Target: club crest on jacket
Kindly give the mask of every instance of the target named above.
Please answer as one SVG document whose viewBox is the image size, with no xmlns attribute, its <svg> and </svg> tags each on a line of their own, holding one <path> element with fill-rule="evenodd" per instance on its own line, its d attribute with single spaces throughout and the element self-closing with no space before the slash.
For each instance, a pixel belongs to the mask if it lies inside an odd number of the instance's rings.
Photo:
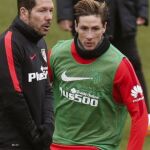
<svg viewBox="0 0 150 150">
<path fill-rule="evenodd" d="M 43 58 L 45 61 L 46 63 L 47 61 L 47 59 L 45 49 L 41 49 L 41 53 Z"/>
</svg>

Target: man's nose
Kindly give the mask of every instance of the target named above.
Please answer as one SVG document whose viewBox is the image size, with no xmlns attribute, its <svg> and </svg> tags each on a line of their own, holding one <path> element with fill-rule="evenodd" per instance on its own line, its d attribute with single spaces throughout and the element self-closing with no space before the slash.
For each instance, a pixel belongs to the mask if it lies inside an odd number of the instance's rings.
<svg viewBox="0 0 150 150">
<path fill-rule="evenodd" d="M 92 39 L 93 37 L 93 33 L 90 29 L 88 32 L 87 30 L 87 39 Z"/>
<path fill-rule="evenodd" d="M 53 16 L 52 12 L 48 11 L 47 10 L 46 17 L 45 15 L 46 20 L 52 20 Z"/>
</svg>

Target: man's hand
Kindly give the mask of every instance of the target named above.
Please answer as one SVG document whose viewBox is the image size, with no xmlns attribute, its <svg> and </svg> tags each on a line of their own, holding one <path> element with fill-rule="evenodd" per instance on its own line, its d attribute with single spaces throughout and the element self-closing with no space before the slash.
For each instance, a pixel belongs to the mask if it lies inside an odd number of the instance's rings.
<svg viewBox="0 0 150 150">
<path fill-rule="evenodd" d="M 31 135 L 32 140 L 31 138 L 33 149 L 34 150 L 48 150 L 50 149 L 50 145 L 52 142 L 52 136 L 54 129 L 54 128 L 53 124 L 45 124 L 43 125 L 42 125 L 38 128 L 37 129 L 36 127 L 32 130 Z"/>
<path fill-rule="evenodd" d="M 40 138 L 43 146 L 43 150 L 45 150 L 49 149 L 50 145 L 52 142 L 52 137 L 54 129 L 54 125 L 52 124 L 45 124 L 40 127 L 41 137 Z"/>
<path fill-rule="evenodd" d="M 148 126 L 147 135 L 150 136 L 150 112 L 148 115 Z"/>
<path fill-rule="evenodd" d="M 72 31 L 72 27 L 73 23 L 71 20 L 63 20 L 59 22 L 59 24 L 60 28 L 66 31 Z"/>
<path fill-rule="evenodd" d="M 141 17 L 138 17 L 136 21 L 137 25 L 144 25 L 145 23 L 145 19 Z"/>
</svg>

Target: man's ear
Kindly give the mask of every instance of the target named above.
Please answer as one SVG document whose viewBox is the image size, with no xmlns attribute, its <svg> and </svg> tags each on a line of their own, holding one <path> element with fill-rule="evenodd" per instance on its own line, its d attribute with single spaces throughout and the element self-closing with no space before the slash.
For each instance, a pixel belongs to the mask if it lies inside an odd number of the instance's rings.
<svg viewBox="0 0 150 150">
<path fill-rule="evenodd" d="M 23 21 L 27 22 L 28 20 L 29 12 L 25 7 L 21 7 L 20 10 L 20 17 Z"/>
<path fill-rule="evenodd" d="M 78 25 L 76 20 L 74 21 L 75 23 L 75 31 L 78 32 Z"/>
<path fill-rule="evenodd" d="M 107 22 L 105 22 L 104 26 L 102 31 L 104 32 L 102 33 L 105 33 L 107 25 Z"/>
</svg>

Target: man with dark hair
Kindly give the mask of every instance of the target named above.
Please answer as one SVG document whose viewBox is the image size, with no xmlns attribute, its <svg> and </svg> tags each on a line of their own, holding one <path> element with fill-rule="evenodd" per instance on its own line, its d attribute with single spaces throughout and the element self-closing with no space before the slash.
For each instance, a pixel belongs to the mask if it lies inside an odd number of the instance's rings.
<svg viewBox="0 0 150 150">
<path fill-rule="evenodd" d="M 24 7 L 29 11 L 33 10 L 32 9 L 36 4 L 36 0 L 17 0 L 18 16 L 19 14 L 20 16 L 20 8 L 22 7 Z"/>
<path fill-rule="evenodd" d="M 148 99 L 148 97 L 146 85 L 144 77 L 142 70 L 142 67 L 140 57 L 138 51 L 136 42 L 136 38 L 137 26 L 142 25 L 148 25 L 148 0 L 106 0 L 109 6 L 110 10 L 106 34 L 110 37 L 111 43 L 119 49 L 122 53 L 126 55 L 131 62 L 135 70 L 137 76 L 140 82 L 143 89 L 144 94 L 147 107 L 149 114 L 149 129 L 150 127 L 150 103 Z M 73 35 L 75 35 L 74 25 L 74 21 L 73 6 L 80 0 L 66 0 L 64 1 L 60 0 L 56 0 L 57 8 L 57 20 L 59 25 L 63 30 L 68 31 L 72 31 Z M 102 0 L 96 0 L 99 1 L 104 1 Z M 150 133 L 150 128 L 149 130 L 149 135 Z"/>
<path fill-rule="evenodd" d="M 132 119 L 130 135 L 127 150 L 142 150 L 143 145 L 148 123 L 147 112 L 142 89 L 132 66 L 128 59 L 114 47 L 104 35 L 106 29 L 108 8 L 105 2 L 98 2 L 95 0 L 80 0 L 75 6 L 75 29 L 77 33 L 74 39 L 62 41 L 59 41 L 52 49 L 49 54 L 49 72 L 52 83 L 53 82 L 55 117 L 55 129 L 53 137 L 53 143 L 51 146 L 51 150 L 115 150 L 119 149 L 119 147 L 127 114 L 128 111 Z"/>
<path fill-rule="evenodd" d="M 0 94 L 0 150 L 48 150 L 52 139 L 52 135 L 54 127 L 53 122 L 53 116 L 52 95 L 48 77 L 47 56 L 47 47 L 43 37 L 48 33 L 52 20 L 53 4 L 52 0 L 18 0 L 18 16 L 14 20 L 10 27 L 0 36 Z"/>
</svg>

